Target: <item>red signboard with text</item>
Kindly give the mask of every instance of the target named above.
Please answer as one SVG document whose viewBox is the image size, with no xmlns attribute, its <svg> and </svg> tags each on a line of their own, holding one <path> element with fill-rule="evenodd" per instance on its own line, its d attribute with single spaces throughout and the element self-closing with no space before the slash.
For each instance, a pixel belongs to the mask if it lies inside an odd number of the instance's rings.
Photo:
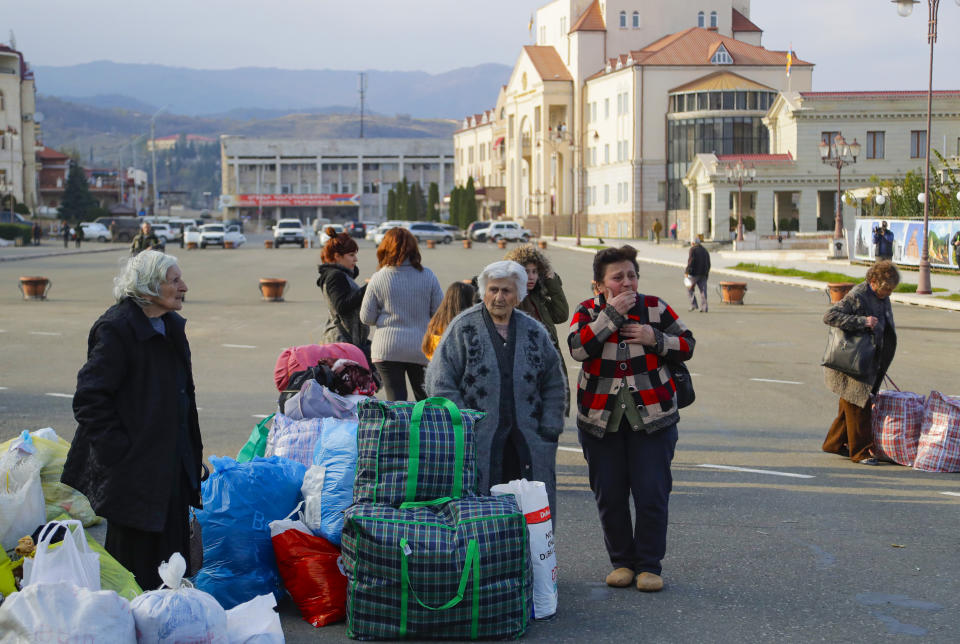
<svg viewBox="0 0 960 644">
<path fill-rule="evenodd" d="M 358 206 L 360 194 L 242 194 L 240 195 L 222 195 L 222 203 L 224 207 L 321 207 L 344 206 Z"/>
</svg>

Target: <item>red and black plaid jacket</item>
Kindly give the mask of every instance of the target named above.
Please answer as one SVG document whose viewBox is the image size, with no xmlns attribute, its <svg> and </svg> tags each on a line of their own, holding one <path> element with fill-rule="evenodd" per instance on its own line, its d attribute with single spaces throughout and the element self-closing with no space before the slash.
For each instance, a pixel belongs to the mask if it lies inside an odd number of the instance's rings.
<svg viewBox="0 0 960 644">
<path fill-rule="evenodd" d="M 693 335 L 667 303 L 654 296 L 638 294 L 636 303 L 624 316 L 612 307 L 607 307 L 603 295 L 582 302 L 574 313 L 568 343 L 572 357 L 583 363 L 578 380 L 577 402 L 578 406 L 577 424 L 579 429 L 599 437 L 603 435 L 621 387 L 629 387 L 646 431 L 651 432 L 674 423 L 679 419 L 676 397 L 676 389 L 666 361 L 686 361 L 692 357 L 695 341 Z M 647 346 L 619 341 L 619 328 L 628 321 L 652 325 L 657 346 Z"/>
</svg>

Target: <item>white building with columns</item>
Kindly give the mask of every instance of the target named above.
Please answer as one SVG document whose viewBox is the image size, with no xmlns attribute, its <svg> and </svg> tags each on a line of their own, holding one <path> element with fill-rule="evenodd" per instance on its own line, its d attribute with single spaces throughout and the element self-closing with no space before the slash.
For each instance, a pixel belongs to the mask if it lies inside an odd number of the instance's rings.
<svg viewBox="0 0 960 644">
<path fill-rule="evenodd" d="M 37 137 L 35 88 L 34 75 L 25 61 L 22 53 L 6 45 L 0 45 L 0 186 L 4 187 L 0 195 L 0 209 L 8 209 L 11 195 L 20 203 L 24 203 L 33 213 L 38 203 L 37 190 L 36 142 Z"/>
<path fill-rule="evenodd" d="M 683 176 L 697 152 L 737 153 L 766 152 L 766 130 L 760 122 L 779 90 L 810 90 L 813 65 L 794 56 L 790 79 L 786 74 L 787 52 L 767 50 L 761 46 L 762 31 L 749 20 L 750 0 L 553 0 L 536 13 L 536 44 L 523 47 L 510 77 L 493 110 L 467 118 L 454 137 L 458 184 L 468 176 L 501 179 L 506 189 L 505 216 L 523 219 L 546 235 L 553 230 L 614 237 L 642 236 L 660 219 L 666 230 L 672 222 L 688 222 Z M 462 160 L 480 138 L 490 146 L 484 153 L 485 164 Z M 683 116 L 669 119 L 674 111 Z"/>
<path fill-rule="evenodd" d="M 840 201 L 845 229 L 852 230 L 857 212 L 857 198 L 876 192 L 882 182 L 904 177 L 910 170 L 922 174 L 925 160 L 927 93 L 923 91 L 857 91 L 849 92 L 784 92 L 778 95 L 762 120 L 769 132 L 769 152 L 761 154 L 698 154 L 683 178 L 690 205 L 685 239 L 701 233 L 707 239 L 729 239 L 729 218 L 737 216 L 738 186 L 727 181 L 726 168 L 740 161 L 755 169 L 755 179 L 743 187 L 743 215 L 755 217 L 757 233 L 762 237 L 793 230 L 803 234 L 827 233 L 834 231 L 838 189 L 854 198 Z M 932 104 L 932 148 L 948 159 L 960 156 L 960 91 L 935 91 Z M 840 133 L 846 141 L 860 143 L 860 157 L 838 173 L 836 168 L 821 161 L 819 143 L 831 140 Z M 940 165 L 931 154 L 932 169 Z"/>
<path fill-rule="evenodd" d="M 221 204 L 227 219 L 245 216 L 271 219 L 298 218 L 305 222 L 320 217 L 336 222 L 352 221 L 379 222 L 386 218 L 387 192 L 404 178 L 410 183 L 419 183 L 426 195 L 431 182 L 437 183 L 441 195 L 453 185 L 453 148 L 449 139 L 427 138 L 393 139 L 384 138 L 301 140 L 277 139 L 252 139 L 240 136 L 223 135 L 220 140 L 222 177 Z"/>
</svg>

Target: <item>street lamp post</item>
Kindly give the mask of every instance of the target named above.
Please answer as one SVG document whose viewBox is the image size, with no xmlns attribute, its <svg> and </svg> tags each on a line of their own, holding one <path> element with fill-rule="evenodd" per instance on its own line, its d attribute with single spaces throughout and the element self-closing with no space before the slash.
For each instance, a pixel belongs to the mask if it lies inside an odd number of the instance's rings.
<svg viewBox="0 0 960 644">
<path fill-rule="evenodd" d="M 155 135 L 155 121 L 158 115 L 164 111 L 168 106 L 164 106 L 155 112 L 150 121 L 150 135 L 152 154 L 152 168 L 153 190 L 152 194 L 153 200 L 151 212 L 155 217 L 157 213 L 158 203 L 157 169 L 156 171 L 156 151 L 157 145 Z"/>
<path fill-rule="evenodd" d="M 742 190 L 744 183 L 750 183 L 754 181 L 756 173 L 755 167 L 751 166 L 748 168 L 744 166 L 742 159 L 739 159 L 736 164 L 728 164 L 725 169 L 727 182 L 737 184 L 738 190 L 737 229 L 736 239 L 739 245 L 744 241 L 743 234 L 742 211 Z"/>
<path fill-rule="evenodd" d="M 930 48 L 928 74 L 927 115 L 925 137 L 925 144 L 924 207 L 923 241 L 922 254 L 919 265 L 917 294 L 928 294 L 932 293 L 930 275 L 929 248 L 929 204 L 930 200 L 926 197 L 929 193 L 930 153 L 932 109 L 932 85 L 934 45 L 937 38 L 937 19 L 940 0 L 927 0 L 928 8 L 928 41 Z M 897 5 L 899 16 L 906 17 L 912 14 L 914 4 L 919 4 L 919 0 L 891 0 Z M 960 6 L 960 0 L 955 0 L 956 5 Z"/>
<path fill-rule="evenodd" d="M 821 157 L 823 163 L 837 169 L 837 200 L 834 239 L 838 240 L 843 239 L 842 196 L 841 177 L 842 168 L 856 162 L 862 148 L 855 138 L 854 143 L 847 143 L 842 134 L 838 133 L 831 142 L 823 141 L 818 146 Z"/>
</svg>

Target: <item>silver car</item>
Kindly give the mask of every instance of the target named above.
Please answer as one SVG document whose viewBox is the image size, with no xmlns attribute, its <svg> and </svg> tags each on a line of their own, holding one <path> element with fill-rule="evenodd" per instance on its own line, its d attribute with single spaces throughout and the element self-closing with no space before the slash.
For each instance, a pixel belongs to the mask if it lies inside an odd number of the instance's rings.
<svg viewBox="0 0 960 644">
<path fill-rule="evenodd" d="M 447 244 L 452 242 L 454 238 L 453 233 L 434 223 L 418 222 L 412 222 L 406 226 L 419 242 L 431 240 Z"/>
</svg>

